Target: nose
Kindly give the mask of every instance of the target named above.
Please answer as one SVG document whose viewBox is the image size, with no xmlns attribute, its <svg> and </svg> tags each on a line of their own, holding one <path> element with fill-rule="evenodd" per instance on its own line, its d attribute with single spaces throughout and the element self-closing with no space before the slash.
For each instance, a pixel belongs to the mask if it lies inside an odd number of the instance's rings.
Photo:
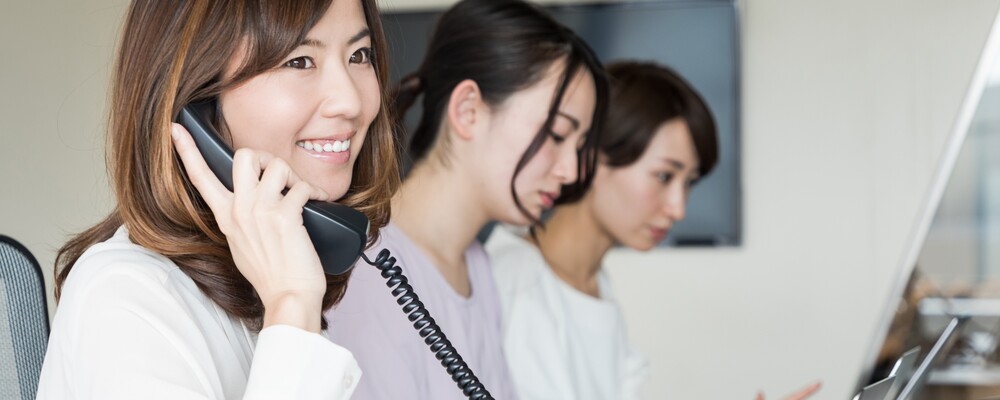
<svg viewBox="0 0 1000 400">
<path fill-rule="evenodd" d="M 671 185 L 667 192 L 663 207 L 664 214 L 674 222 L 682 221 L 686 215 L 687 190 L 681 185 L 675 185 Z"/>
<path fill-rule="evenodd" d="M 562 185 L 570 184 L 574 182 L 578 179 L 578 155 L 576 149 L 571 146 L 562 146 L 565 148 L 560 151 L 557 159 L 553 167 L 552 172 Z"/>
<path fill-rule="evenodd" d="M 320 112 L 323 117 L 330 118 L 335 118 L 339 117 L 349 119 L 354 119 L 361 113 L 361 94 L 358 88 L 350 74 L 345 68 L 329 68 L 323 78 L 320 88 L 322 95 L 322 101 L 320 105 Z"/>
</svg>

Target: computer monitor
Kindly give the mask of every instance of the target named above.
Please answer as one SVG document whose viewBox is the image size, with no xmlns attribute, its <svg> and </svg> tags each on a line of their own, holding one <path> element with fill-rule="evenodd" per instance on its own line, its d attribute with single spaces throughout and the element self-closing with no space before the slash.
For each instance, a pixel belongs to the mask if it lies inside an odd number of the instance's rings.
<svg viewBox="0 0 1000 400">
<path fill-rule="evenodd" d="M 992 144 L 1000 141 L 1000 64 L 1000 12 L 994 21 L 956 120 L 948 137 L 945 151 L 938 166 L 906 247 L 904 256 L 899 261 L 895 280 L 887 302 L 867 353 L 858 387 L 869 381 L 879 355 L 904 295 L 905 290 L 927 242 L 928 234 L 933 221 L 940 220 L 939 209 L 943 199 L 948 195 L 949 182 L 961 157 L 982 157 L 983 148 L 991 149 L 992 155 L 987 154 L 984 160 L 1000 159 L 1000 146 L 985 146 L 980 140 L 984 129 L 990 130 Z M 952 320 L 938 335 L 935 345 L 928 353 L 911 379 L 901 387 L 899 396 L 915 396 L 932 371 L 935 360 L 943 359 L 949 341 L 954 339 L 965 317 L 960 311 L 944 313 Z M 976 168 L 980 164 L 963 162 L 960 166 L 964 168 Z M 944 246 L 942 256 L 947 257 L 952 250 Z M 999 164 L 989 160 L 992 169 Z M 970 136 L 970 129 L 976 134 Z M 947 259 L 943 264 L 951 264 Z M 991 210 L 997 214 L 1000 210 Z"/>
<path fill-rule="evenodd" d="M 890 376 L 864 387 L 854 398 L 854 400 L 887 400 L 887 394 L 897 378 Z"/>
<path fill-rule="evenodd" d="M 854 398 L 854 400 L 894 400 L 901 390 L 909 381 L 915 370 L 916 362 L 920 354 L 920 348 L 919 346 L 907 351 L 898 358 L 893 365 L 892 369 L 886 377 L 863 388 Z"/>
<path fill-rule="evenodd" d="M 920 347 L 918 346 L 907 351 L 901 356 L 897 360 L 889 374 L 890 377 L 895 377 L 894 383 L 886 395 L 886 399 L 895 399 L 901 390 L 910 380 L 914 373 L 917 360 L 920 354 Z"/>
</svg>

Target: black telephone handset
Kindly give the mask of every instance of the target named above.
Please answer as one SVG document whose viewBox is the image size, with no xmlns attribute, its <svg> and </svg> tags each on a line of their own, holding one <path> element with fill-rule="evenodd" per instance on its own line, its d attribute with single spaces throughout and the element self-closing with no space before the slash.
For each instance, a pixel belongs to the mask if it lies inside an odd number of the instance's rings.
<svg viewBox="0 0 1000 400">
<path fill-rule="evenodd" d="M 364 214 L 346 206 L 334 203 L 309 200 L 303 208 L 303 223 L 319 257 L 325 274 L 338 275 L 349 271 L 359 258 L 379 269 L 397 303 L 453 380 L 469 399 L 492 400 L 492 397 L 455 349 L 426 309 L 388 250 L 382 249 L 373 262 L 364 253 L 370 221 Z M 176 121 L 188 130 L 209 167 L 228 190 L 233 190 L 232 171 L 234 153 L 222 139 L 210 122 L 216 119 L 217 105 L 215 101 L 187 104 L 180 113 Z"/>
</svg>

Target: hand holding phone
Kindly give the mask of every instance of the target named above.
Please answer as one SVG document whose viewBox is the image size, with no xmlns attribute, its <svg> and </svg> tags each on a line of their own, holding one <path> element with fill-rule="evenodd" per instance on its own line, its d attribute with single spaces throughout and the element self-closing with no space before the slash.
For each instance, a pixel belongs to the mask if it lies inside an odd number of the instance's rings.
<svg viewBox="0 0 1000 400">
<path fill-rule="evenodd" d="M 230 191 L 215 177 L 187 130 L 174 123 L 172 134 L 177 151 L 191 181 L 212 211 L 221 230 L 225 234 L 235 263 L 240 272 L 254 287 L 265 308 L 264 325 L 284 324 L 319 333 L 322 298 L 326 290 L 326 282 L 320 261 L 301 222 L 303 205 L 309 200 L 326 200 L 328 195 L 320 189 L 298 179 L 284 161 L 254 150 L 242 150 L 234 155 L 232 182 L 235 190 Z M 282 195 L 286 186 L 293 187 Z"/>
</svg>

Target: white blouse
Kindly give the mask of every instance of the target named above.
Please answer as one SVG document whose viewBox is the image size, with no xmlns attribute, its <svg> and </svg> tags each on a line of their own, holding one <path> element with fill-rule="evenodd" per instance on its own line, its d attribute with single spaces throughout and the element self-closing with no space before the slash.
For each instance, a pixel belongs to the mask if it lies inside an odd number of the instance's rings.
<svg viewBox="0 0 1000 400">
<path fill-rule="evenodd" d="M 556 276 L 537 247 L 499 225 L 491 235 L 486 246 L 491 257 L 502 302 L 504 318 L 504 349 L 511 369 L 514 382 L 522 399 L 630 400 L 639 398 L 640 389 L 648 375 L 648 363 L 628 339 L 623 317 L 606 275 L 601 271 L 598 275 L 600 298 L 594 298 L 575 289 Z"/>
<path fill-rule="evenodd" d="M 63 287 L 62 296 L 53 324 L 39 385 L 37 399 L 349 399 L 362 374 L 352 354 L 323 336 L 286 325 L 269 326 L 256 335 L 206 297 L 189 277 L 167 258 L 131 242 L 125 229 L 121 227 L 110 240 L 92 246 L 77 261 Z"/>
</svg>

